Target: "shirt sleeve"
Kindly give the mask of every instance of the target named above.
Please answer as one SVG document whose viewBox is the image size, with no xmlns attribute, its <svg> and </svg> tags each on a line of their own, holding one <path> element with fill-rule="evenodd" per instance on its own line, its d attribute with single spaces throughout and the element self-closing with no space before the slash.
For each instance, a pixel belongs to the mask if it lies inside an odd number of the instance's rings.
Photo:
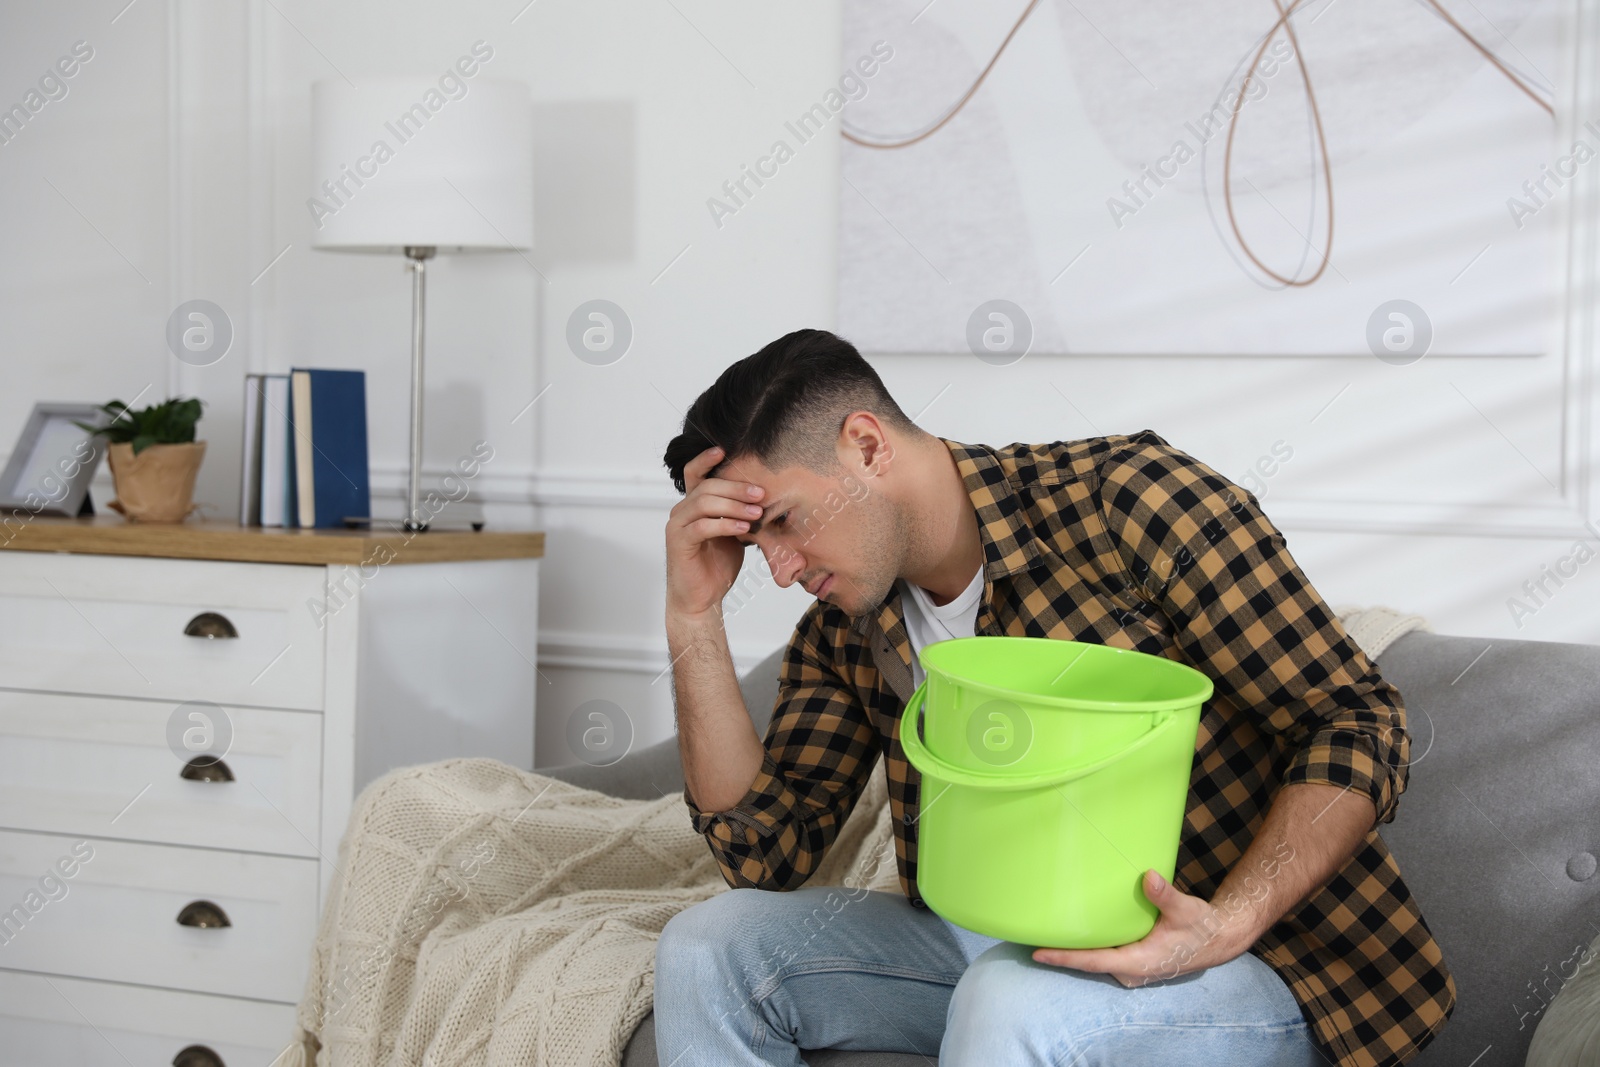
<svg viewBox="0 0 1600 1067">
<path fill-rule="evenodd" d="M 686 786 L 683 793 L 695 830 L 705 837 L 728 885 L 788 891 L 802 886 L 821 863 L 863 791 L 880 751 L 880 741 L 854 689 L 831 665 L 824 649 L 825 625 L 818 605 L 812 605 L 799 622 L 784 655 L 774 708 L 767 727 L 762 764 L 747 794 L 731 809 L 709 813 L 697 807 Z"/>
<path fill-rule="evenodd" d="M 1292 752 L 1281 783 L 1316 782 L 1362 791 L 1374 802 L 1378 823 L 1391 822 L 1407 780 L 1409 745 L 1404 704 L 1396 687 L 1385 681 L 1302 572 L 1253 494 L 1146 430 L 1109 460 L 1101 483 L 1101 511 L 1128 584 L 1169 618 L 1179 647 L 1189 661 L 1213 679 L 1217 694 L 1251 713 L 1258 729 L 1281 738 Z"/>
</svg>

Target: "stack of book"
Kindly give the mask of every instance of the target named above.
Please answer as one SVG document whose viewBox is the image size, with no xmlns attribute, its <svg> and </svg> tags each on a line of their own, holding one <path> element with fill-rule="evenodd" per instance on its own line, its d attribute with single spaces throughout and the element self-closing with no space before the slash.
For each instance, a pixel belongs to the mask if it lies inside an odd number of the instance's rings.
<svg viewBox="0 0 1600 1067">
<path fill-rule="evenodd" d="M 240 525 L 299 527 L 341 527 L 347 519 L 370 519 L 370 499 L 364 371 L 294 368 L 287 374 L 247 374 L 245 382 L 244 429 Z"/>
</svg>

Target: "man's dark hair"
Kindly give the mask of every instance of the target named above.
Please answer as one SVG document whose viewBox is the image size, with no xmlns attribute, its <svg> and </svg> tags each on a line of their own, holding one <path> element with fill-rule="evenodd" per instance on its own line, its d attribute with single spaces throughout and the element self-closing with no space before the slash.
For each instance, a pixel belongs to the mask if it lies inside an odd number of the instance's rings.
<svg viewBox="0 0 1600 1067">
<path fill-rule="evenodd" d="M 693 402 L 685 417 L 682 431 L 668 443 L 663 459 L 680 494 L 687 491 L 683 467 L 708 447 L 721 446 L 724 457 L 714 472 L 729 460 L 752 455 L 773 471 L 798 464 L 821 475 L 839 469 L 835 443 L 847 415 L 865 409 L 900 431 L 915 434 L 921 432 L 893 400 L 878 375 L 851 343 L 823 329 L 802 329 L 789 333 L 730 366 Z"/>
</svg>

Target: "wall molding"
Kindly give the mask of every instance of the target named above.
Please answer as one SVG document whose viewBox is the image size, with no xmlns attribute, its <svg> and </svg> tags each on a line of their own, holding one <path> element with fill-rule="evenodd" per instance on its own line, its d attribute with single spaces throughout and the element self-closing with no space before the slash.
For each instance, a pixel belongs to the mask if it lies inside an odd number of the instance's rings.
<svg viewBox="0 0 1600 1067">
<path fill-rule="evenodd" d="M 1562 540 L 1595 537 L 1585 526 L 1595 521 L 1579 508 L 1567 504 L 1544 506 L 1505 506 L 1490 502 L 1436 504 L 1270 498 L 1261 504 L 1268 517 L 1284 531 L 1314 531 L 1399 536 L 1410 535 Z"/>
<path fill-rule="evenodd" d="M 1402 506 L 1361 505 L 1362 510 L 1379 512 L 1380 517 L 1369 519 L 1350 519 L 1348 510 L 1341 516 L 1336 505 L 1287 506 L 1279 504 L 1263 506 L 1269 517 L 1285 533 L 1308 532 L 1346 533 L 1385 536 L 1449 536 L 1453 537 L 1534 540 L 1569 542 L 1576 539 L 1594 541 L 1597 535 L 1586 525 L 1596 523 L 1571 514 L 1565 521 L 1516 523 L 1490 520 L 1428 519 L 1407 514 Z M 1498 509 L 1493 512 L 1499 518 L 1524 519 L 1511 509 Z"/>
<path fill-rule="evenodd" d="M 681 498 L 664 472 L 649 475 L 603 470 L 504 468 L 497 469 L 491 459 L 471 481 L 471 499 L 481 502 L 558 506 L 627 508 L 665 512 Z M 399 463 L 373 464 L 370 470 L 372 494 L 398 498 L 403 496 L 409 468 Z M 461 476 L 451 467 L 425 465 L 422 474 L 423 493 L 440 486 L 447 475 Z"/>
<path fill-rule="evenodd" d="M 548 667 L 619 672 L 649 676 L 655 685 L 671 686 L 667 673 L 668 655 L 665 641 L 633 636 L 623 636 L 607 633 L 549 629 L 542 628 L 539 633 L 537 660 L 542 670 Z M 763 660 L 773 649 L 741 642 L 730 649 L 736 672 L 742 674 Z"/>
<path fill-rule="evenodd" d="M 1585 463 L 1573 486 L 1578 505 L 1565 504 L 1509 506 L 1488 502 L 1429 504 L 1392 502 L 1274 498 L 1263 505 L 1274 522 L 1284 529 L 1395 535 L 1457 536 L 1563 540 L 1587 536 L 1586 524 L 1597 520 L 1585 508 L 1596 496 L 1584 480 L 1594 465 Z M 503 469 L 495 472 L 487 466 L 471 483 L 472 502 L 557 507 L 598 507 L 665 512 L 681 498 L 666 478 L 606 471 Z M 372 469 L 372 491 L 375 497 L 403 499 L 407 469 L 393 464 Z M 424 467 L 423 487 L 437 487 L 451 470 L 443 467 Z M 1582 448 L 1586 450 L 1595 412 L 1580 422 Z M 1585 403 L 1594 407 L 1591 373 L 1584 389 Z"/>
</svg>

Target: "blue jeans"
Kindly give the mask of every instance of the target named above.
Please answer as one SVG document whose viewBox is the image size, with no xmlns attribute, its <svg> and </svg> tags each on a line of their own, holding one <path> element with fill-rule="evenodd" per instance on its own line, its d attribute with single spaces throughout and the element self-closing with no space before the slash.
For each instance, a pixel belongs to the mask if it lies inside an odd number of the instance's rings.
<svg viewBox="0 0 1600 1067">
<path fill-rule="evenodd" d="M 1107 976 L 1036 963 L 1031 948 L 970 932 L 910 903 L 902 894 L 818 886 L 785 893 L 745 888 L 727 890 L 677 914 L 666 924 L 656 948 L 655 1027 L 660 1067 L 713 1067 L 759 1065 L 803 1066 L 800 1049 L 830 1048 L 893 1051 L 939 1057 L 940 1067 L 1083 1067 L 1183 1063 L 1309 1067 L 1324 1063 L 1290 989 L 1268 965 L 1248 952 L 1218 967 L 1130 989 Z"/>
</svg>

